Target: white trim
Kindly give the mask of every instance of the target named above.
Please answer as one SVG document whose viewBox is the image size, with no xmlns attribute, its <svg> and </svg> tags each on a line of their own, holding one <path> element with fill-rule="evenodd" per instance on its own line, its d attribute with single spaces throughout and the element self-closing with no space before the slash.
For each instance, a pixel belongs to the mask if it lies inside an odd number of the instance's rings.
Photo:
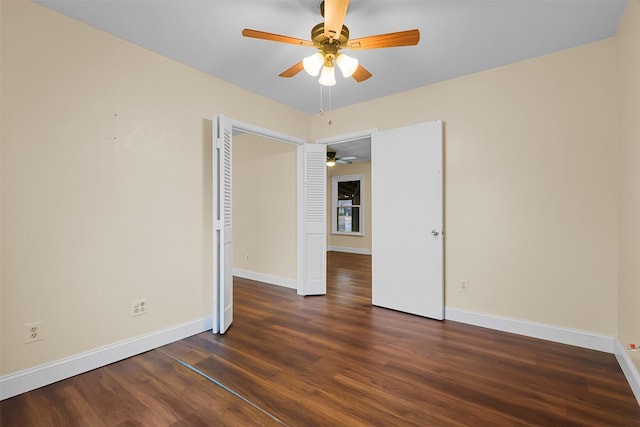
<svg viewBox="0 0 640 427">
<path fill-rule="evenodd" d="M 640 373 L 625 349 L 616 338 L 586 331 L 559 327 L 551 325 L 489 315 L 450 308 L 445 308 L 445 319 L 487 328 L 546 340 L 614 354 L 636 399 L 640 405 Z"/>
<path fill-rule="evenodd" d="M 347 247 L 333 246 L 327 246 L 327 251 L 343 252 L 348 253 L 359 254 L 368 255 L 372 255 L 372 249 L 356 248 Z"/>
<path fill-rule="evenodd" d="M 124 359 L 211 329 L 213 318 L 210 316 L 197 319 L 119 342 L 21 371 L 0 377 L 0 401 L 53 383 Z"/>
<path fill-rule="evenodd" d="M 308 142 L 304 139 L 295 137 L 265 128 L 246 123 L 233 119 L 227 119 L 231 121 L 232 129 L 259 136 L 270 138 L 282 142 L 298 145 L 302 145 Z"/>
<path fill-rule="evenodd" d="M 616 338 L 614 341 L 614 354 L 630 386 L 639 404 L 640 404 L 640 373 L 627 352 L 627 351 Z"/>
<path fill-rule="evenodd" d="M 445 319 L 487 328 L 546 340 L 609 353 L 613 353 L 614 347 L 614 337 L 581 330 L 566 328 L 545 324 L 489 315 L 485 314 L 450 308 L 445 308 Z"/>
<path fill-rule="evenodd" d="M 0 400 L 6 399 L 127 358 L 211 329 L 213 318 L 209 316 L 157 331 L 25 370 L 0 377 Z M 622 345 L 614 338 L 582 331 L 470 312 L 457 309 L 445 308 L 445 319 L 507 332 L 603 351 L 614 354 L 636 398 L 640 405 L 640 373 Z M 329 247 L 329 250 L 347 249 L 340 252 L 361 253 L 359 249 L 349 248 Z M 293 286 L 281 285 L 295 289 L 295 280 L 279 278 Z M 234 269 L 234 273 L 246 271 Z"/>
<path fill-rule="evenodd" d="M 322 138 L 315 141 L 315 143 L 320 144 L 328 145 L 329 144 L 345 142 L 371 137 L 372 134 L 378 130 L 374 127 L 373 129 L 369 129 L 350 133 L 332 137 Z"/>
<path fill-rule="evenodd" d="M 266 283 L 280 286 L 293 289 L 297 289 L 297 280 L 283 277 L 275 276 L 257 272 L 235 268 L 234 267 L 233 272 L 234 276 L 247 279 Z"/>
</svg>

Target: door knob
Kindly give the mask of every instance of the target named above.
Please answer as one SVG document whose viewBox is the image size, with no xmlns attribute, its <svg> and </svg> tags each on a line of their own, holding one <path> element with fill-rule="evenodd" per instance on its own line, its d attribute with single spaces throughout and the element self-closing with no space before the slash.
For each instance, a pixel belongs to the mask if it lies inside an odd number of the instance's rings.
<svg viewBox="0 0 640 427">
<path fill-rule="evenodd" d="M 436 237 L 440 234 L 439 230 L 435 229 L 434 228 L 431 232 L 431 234 L 435 237 Z"/>
</svg>

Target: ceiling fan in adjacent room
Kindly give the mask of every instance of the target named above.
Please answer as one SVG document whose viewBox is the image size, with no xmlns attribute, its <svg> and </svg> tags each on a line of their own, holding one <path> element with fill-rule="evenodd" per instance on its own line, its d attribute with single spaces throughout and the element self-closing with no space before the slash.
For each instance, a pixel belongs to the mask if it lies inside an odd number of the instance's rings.
<svg viewBox="0 0 640 427">
<path fill-rule="evenodd" d="M 332 86 L 336 84 L 335 75 L 335 64 L 339 68 L 345 78 L 352 77 L 358 82 L 363 82 L 373 75 L 359 63 L 358 60 L 341 52 L 342 49 L 360 50 L 418 45 L 420 34 L 418 29 L 409 30 L 385 34 L 381 34 L 354 39 L 349 38 L 349 30 L 344 24 L 343 26 L 350 0 L 324 0 L 319 7 L 324 21 L 313 27 L 311 31 L 311 41 L 250 29 L 243 29 L 242 36 L 315 48 L 319 51 L 304 59 L 281 73 L 279 77 L 293 77 L 303 70 L 313 76 L 320 74 L 319 83 L 325 86 Z"/>
<path fill-rule="evenodd" d="M 336 164 L 351 164 L 352 160 L 356 160 L 357 158 L 356 156 L 336 157 L 337 153 L 335 152 L 327 152 L 327 156 L 326 165 L 330 167 L 335 165 Z"/>
</svg>

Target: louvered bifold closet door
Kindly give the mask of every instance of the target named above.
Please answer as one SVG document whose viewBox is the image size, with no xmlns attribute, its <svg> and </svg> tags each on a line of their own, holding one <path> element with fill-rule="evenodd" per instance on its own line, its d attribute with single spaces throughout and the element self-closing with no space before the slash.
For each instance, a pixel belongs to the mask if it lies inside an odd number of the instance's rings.
<svg viewBox="0 0 640 427">
<path fill-rule="evenodd" d="M 326 146 L 319 144 L 305 144 L 300 147 L 302 151 L 303 162 L 303 216 L 302 225 L 303 263 L 302 286 L 298 293 L 304 295 L 326 295 L 326 185 Z"/>
<path fill-rule="evenodd" d="M 215 219 L 214 250 L 214 279 L 216 283 L 217 298 L 218 328 L 219 333 L 224 334 L 233 321 L 233 254 L 232 231 L 232 129 L 230 120 L 225 120 L 224 116 L 216 116 L 214 133 L 215 141 L 213 160 Z"/>
</svg>

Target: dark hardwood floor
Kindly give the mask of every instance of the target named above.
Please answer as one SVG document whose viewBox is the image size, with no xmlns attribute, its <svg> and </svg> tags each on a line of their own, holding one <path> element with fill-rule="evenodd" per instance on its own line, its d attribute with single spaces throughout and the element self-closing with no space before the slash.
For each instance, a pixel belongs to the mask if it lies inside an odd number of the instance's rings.
<svg viewBox="0 0 640 427">
<path fill-rule="evenodd" d="M 328 296 L 301 298 L 292 290 L 239 279 L 235 281 L 235 322 L 224 337 L 203 333 L 149 352 L 1 402 L 1 426 L 248 426 L 253 425 L 326 426 L 640 426 L 640 409 L 613 355 L 446 321 L 439 322 L 371 306 L 370 283 L 370 256 L 329 253 Z M 243 400 L 212 381 L 217 381 L 252 403 Z"/>
</svg>

